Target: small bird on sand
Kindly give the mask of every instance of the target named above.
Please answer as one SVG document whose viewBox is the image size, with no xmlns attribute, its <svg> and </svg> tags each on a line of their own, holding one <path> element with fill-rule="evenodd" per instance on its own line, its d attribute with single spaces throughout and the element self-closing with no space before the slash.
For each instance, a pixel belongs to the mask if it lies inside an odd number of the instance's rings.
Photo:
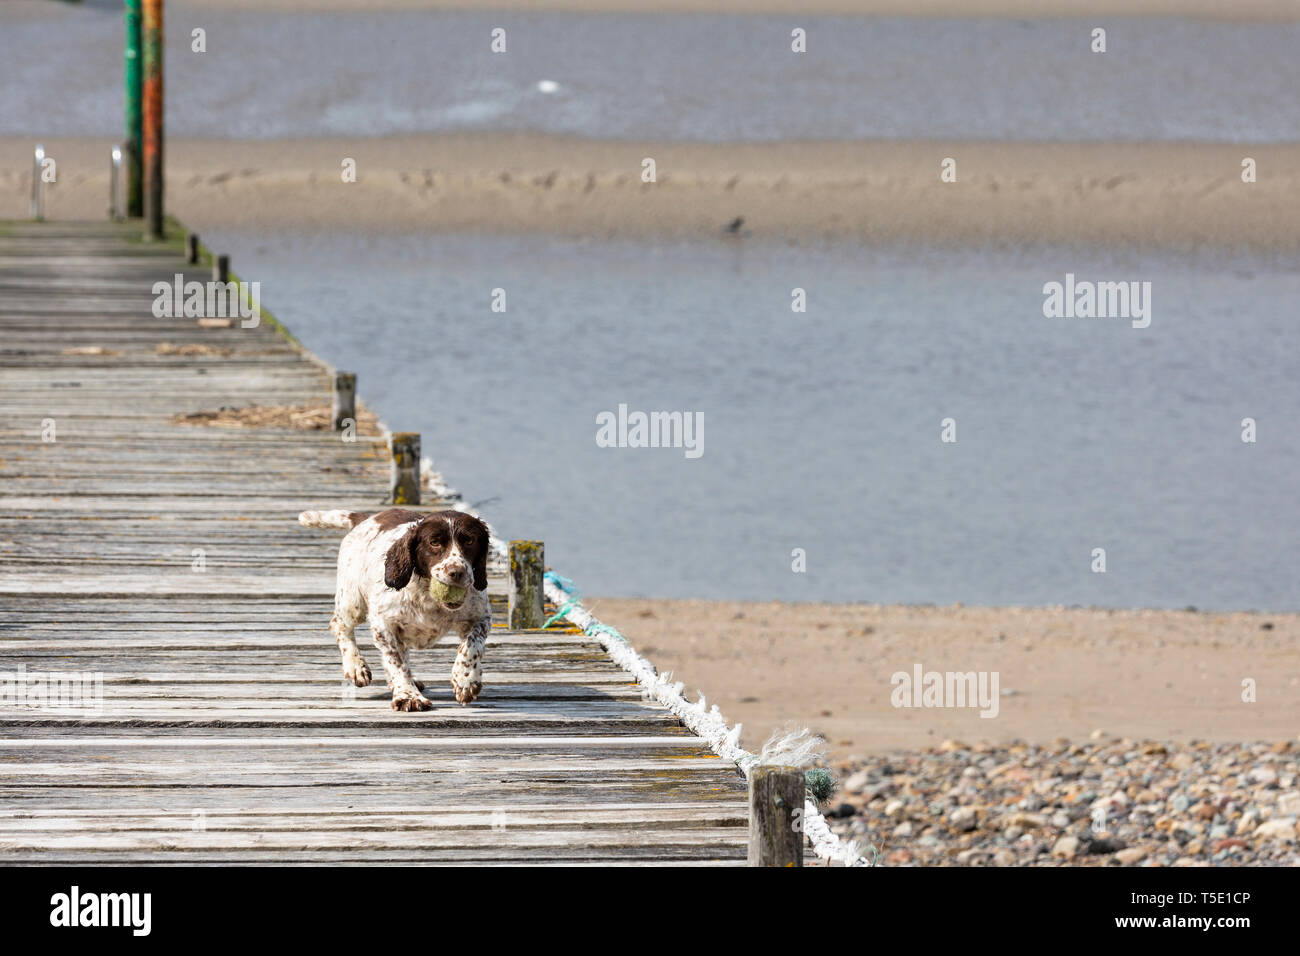
<svg viewBox="0 0 1300 956">
<path fill-rule="evenodd" d="M 744 216 L 738 216 L 727 225 L 724 230 L 726 233 L 734 235 L 738 234 L 740 229 L 744 222 Z"/>
</svg>

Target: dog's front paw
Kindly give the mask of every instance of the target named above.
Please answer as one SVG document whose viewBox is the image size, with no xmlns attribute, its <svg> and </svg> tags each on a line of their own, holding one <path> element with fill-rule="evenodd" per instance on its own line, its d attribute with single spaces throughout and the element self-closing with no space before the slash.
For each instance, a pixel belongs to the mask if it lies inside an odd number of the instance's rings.
<svg viewBox="0 0 1300 956">
<path fill-rule="evenodd" d="M 433 706 L 432 702 L 418 693 L 395 694 L 390 702 L 393 710 L 401 712 L 414 712 L 431 710 Z"/>
<path fill-rule="evenodd" d="M 343 675 L 357 687 L 367 687 L 372 681 L 372 673 L 364 660 L 357 658 L 343 665 Z"/>
<path fill-rule="evenodd" d="M 456 699 L 461 705 L 466 705 L 474 701 L 480 694 L 482 690 L 482 680 L 459 679 L 454 675 L 451 684 Z"/>
</svg>

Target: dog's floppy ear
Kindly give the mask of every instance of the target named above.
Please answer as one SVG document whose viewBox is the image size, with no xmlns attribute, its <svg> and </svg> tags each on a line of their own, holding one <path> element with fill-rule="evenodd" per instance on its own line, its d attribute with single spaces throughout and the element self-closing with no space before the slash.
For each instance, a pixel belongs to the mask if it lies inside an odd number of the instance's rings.
<svg viewBox="0 0 1300 956">
<path fill-rule="evenodd" d="M 490 547 L 490 532 L 485 522 L 477 518 L 473 518 L 479 527 L 479 540 L 471 563 L 473 572 L 475 589 L 482 591 L 487 589 L 487 560 Z"/>
<path fill-rule="evenodd" d="M 414 570 L 414 552 L 417 532 L 421 525 L 418 523 L 413 526 L 390 547 L 386 555 L 385 561 L 384 580 L 387 587 L 399 590 L 407 586 Z"/>
</svg>

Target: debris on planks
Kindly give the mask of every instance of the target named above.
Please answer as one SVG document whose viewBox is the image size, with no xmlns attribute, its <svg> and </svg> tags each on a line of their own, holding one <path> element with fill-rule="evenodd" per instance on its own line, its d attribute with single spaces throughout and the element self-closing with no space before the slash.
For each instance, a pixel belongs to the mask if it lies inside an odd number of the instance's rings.
<svg viewBox="0 0 1300 956">
<path fill-rule="evenodd" d="M 101 346 L 82 346 L 63 349 L 61 354 L 68 356 L 94 356 L 117 357 L 124 355 L 121 351 Z"/>
<path fill-rule="evenodd" d="M 240 407 L 223 406 L 219 409 L 177 414 L 170 417 L 173 423 L 178 424 L 233 428 L 251 427 L 290 428 L 313 430 L 332 430 L 332 409 L 330 405 L 254 406 Z M 368 409 L 363 406 L 358 408 L 357 417 L 358 433 L 375 434 L 381 431 L 377 417 Z"/>
<path fill-rule="evenodd" d="M 229 357 L 232 353 L 232 349 L 203 343 L 190 343 L 179 345 L 168 342 L 163 342 L 156 345 L 154 351 L 157 355 Z"/>
</svg>

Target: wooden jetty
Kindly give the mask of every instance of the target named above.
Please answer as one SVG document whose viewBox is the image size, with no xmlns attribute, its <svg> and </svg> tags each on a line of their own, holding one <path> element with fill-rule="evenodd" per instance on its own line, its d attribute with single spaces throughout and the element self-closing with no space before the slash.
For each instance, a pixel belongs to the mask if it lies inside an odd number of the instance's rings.
<svg viewBox="0 0 1300 956">
<path fill-rule="evenodd" d="M 326 429 L 189 424 L 182 416 L 224 408 L 330 406 L 333 371 L 296 345 L 269 320 L 254 328 L 202 328 L 194 318 L 155 318 L 151 309 L 155 281 L 211 279 L 211 257 L 187 265 L 184 239 L 173 222 L 164 242 L 142 242 L 137 223 L 0 223 L 0 691 L 9 690 L 0 707 L 0 863 L 327 863 L 744 863 L 748 802 L 744 777 L 667 711 L 644 701 L 631 679 L 593 642 L 570 628 L 506 629 L 504 568 L 491 577 L 496 623 L 486 656 L 484 696 L 467 708 L 456 705 L 446 679 L 455 651 L 454 637 L 411 658 L 436 708 L 424 714 L 394 714 L 384 684 L 358 689 L 342 682 L 338 652 L 328 631 L 339 532 L 301 529 L 295 518 L 302 508 L 381 509 L 389 493 L 389 437 L 381 425 L 363 426 L 353 443 Z M 95 674 L 103 694 L 94 705 L 52 707 L 30 693 L 45 678 Z"/>
</svg>

